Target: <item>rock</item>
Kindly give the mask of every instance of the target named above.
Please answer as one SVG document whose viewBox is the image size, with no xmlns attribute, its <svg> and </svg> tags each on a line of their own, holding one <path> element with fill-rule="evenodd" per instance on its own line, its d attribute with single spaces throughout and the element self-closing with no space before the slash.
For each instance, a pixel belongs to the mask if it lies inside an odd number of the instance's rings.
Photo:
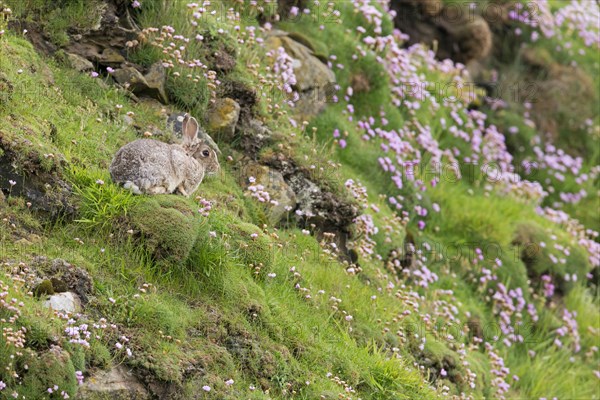
<svg viewBox="0 0 600 400">
<path fill-rule="evenodd" d="M 135 122 L 133 118 L 127 115 L 123 115 L 122 119 L 125 124 L 125 125 L 129 126 L 133 126 Z"/>
<path fill-rule="evenodd" d="M 68 218 L 74 215 L 75 210 L 70 201 L 72 190 L 68 183 L 62 179 L 63 167 L 63 155 L 57 155 L 50 166 L 42 165 L 43 155 L 38 152 L 31 142 L 25 139 L 15 139 L 10 136 L 6 136 L 0 128 L 0 176 L 4 178 L 0 180 L 0 191 L 15 197 L 20 196 L 32 203 L 31 210 L 42 213 L 51 218 Z M 9 185 L 9 181 L 14 181 L 14 186 Z"/>
<path fill-rule="evenodd" d="M 241 106 L 240 117 L 240 121 L 244 121 L 249 118 L 251 118 L 253 114 L 252 109 L 258 101 L 257 90 L 239 81 L 225 79 L 218 88 L 218 96 L 222 98 L 229 98 L 234 100 Z"/>
<path fill-rule="evenodd" d="M 183 138 L 182 123 L 184 118 L 187 113 L 180 112 L 174 113 L 169 115 L 166 122 L 167 128 L 172 130 L 175 136 L 179 139 Z"/>
<path fill-rule="evenodd" d="M 437 55 L 440 59 L 449 58 L 459 63 L 467 64 L 473 61 L 482 60 L 489 54 L 492 47 L 492 34 L 489 25 L 482 17 L 476 15 L 470 16 L 468 21 L 458 23 L 451 20 L 448 21 L 443 18 L 436 18 L 439 22 L 439 26 L 446 30 L 449 34 L 444 36 L 440 41 L 440 47 Z"/>
<path fill-rule="evenodd" d="M 210 68 L 210 69 L 225 75 L 229 73 L 234 69 L 236 65 L 236 61 L 235 57 L 228 52 L 225 48 L 221 47 L 218 50 L 211 53 L 207 56 L 207 62 Z"/>
<path fill-rule="evenodd" d="M 312 229 L 313 224 L 317 238 L 321 240 L 325 234 L 331 233 L 335 235 L 334 240 L 340 252 L 340 256 L 348 260 L 352 259 L 348 246 L 348 242 L 352 236 L 351 228 L 354 224 L 354 220 L 359 214 L 359 208 L 356 204 L 326 189 L 310 179 L 308 172 L 298 167 L 293 160 L 288 158 L 281 154 L 276 154 L 266 161 L 267 165 L 282 173 L 285 180 L 296 196 L 297 206 L 293 215 L 298 227 Z"/>
<path fill-rule="evenodd" d="M 118 66 L 127 61 L 125 58 L 117 49 L 111 48 L 105 48 L 99 56 L 98 61 L 104 65 L 109 66 Z"/>
<path fill-rule="evenodd" d="M 394 19 L 395 26 L 408 36 L 407 45 L 423 43 L 429 46 L 438 43 L 436 56 L 439 60 L 449 58 L 456 62 L 468 64 L 474 61 L 481 60 L 488 56 L 492 48 L 493 40 L 492 32 L 486 20 L 465 8 L 458 7 L 454 4 L 445 6 L 438 0 L 417 1 L 413 0 L 396 0 L 391 2 L 389 7 L 397 13 Z"/>
<path fill-rule="evenodd" d="M 76 54 L 94 63 L 97 63 L 105 67 L 109 66 L 113 68 L 119 67 L 125 61 L 124 52 L 128 47 L 126 43 L 141 39 L 141 31 L 131 17 L 128 7 L 122 1 L 111 1 L 109 2 L 99 2 L 100 12 L 101 16 L 95 26 L 88 30 L 71 36 L 71 40 L 68 44 L 64 46 L 64 50 L 70 53 Z"/>
<path fill-rule="evenodd" d="M 255 158 L 260 150 L 266 146 L 271 142 L 273 134 L 261 121 L 251 118 L 252 119 L 243 120 L 236 130 L 236 133 L 239 138 L 239 147 L 249 156 Z"/>
<path fill-rule="evenodd" d="M 268 209 L 268 218 L 271 225 L 276 226 L 295 208 L 297 203 L 295 193 L 285 181 L 281 173 L 268 167 L 255 163 L 245 163 L 239 174 L 240 185 L 246 189 L 246 194 L 251 195 L 252 191 L 248 189 L 251 186 L 255 187 L 261 185 L 263 186 L 263 190 L 269 194 L 271 202 L 265 203 Z M 248 179 L 253 176 L 256 182 L 252 183 Z"/>
<path fill-rule="evenodd" d="M 65 292 L 56 294 L 50 296 L 48 300 L 43 303 L 46 307 L 53 309 L 54 311 L 68 312 L 73 314 L 81 310 L 81 302 L 78 296 L 71 292 Z"/>
<path fill-rule="evenodd" d="M 75 293 L 84 305 L 87 304 L 89 296 L 92 294 L 93 287 L 91 278 L 87 272 L 83 269 L 73 265 L 62 259 L 57 259 L 49 260 L 45 257 L 39 256 L 34 259 L 34 265 L 36 266 L 47 275 L 52 277 L 51 280 L 54 291 L 64 291 L 68 290 Z"/>
<path fill-rule="evenodd" d="M 127 66 L 115 70 L 112 75 L 119 84 L 127 86 L 130 91 L 137 95 L 145 95 L 156 99 L 164 103 L 168 103 L 168 98 L 165 87 L 166 77 L 164 67 L 159 63 L 155 63 L 150 68 L 147 74 L 143 75 L 140 71 L 132 66 Z"/>
<path fill-rule="evenodd" d="M 224 140 L 229 142 L 234 138 L 235 129 L 239 119 L 241 107 L 235 100 L 228 98 L 223 98 L 217 100 L 212 106 L 207 115 L 207 127 L 210 132 L 218 135 L 218 140 Z"/>
<path fill-rule="evenodd" d="M 147 88 L 148 84 L 145 79 L 142 73 L 135 68 L 130 66 L 127 66 L 122 68 L 116 69 L 112 74 L 113 78 L 121 85 L 125 85 L 129 84 L 129 90 L 135 93 L 139 92 Z"/>
<path fill-rule="evenodd" d="M 84 384 L 80 386 L 76 399 L 84 400 L 107 399 L 119 400 L 120 399 L 144 400 L 152 398 L 142 383 L 125 367 L 120 365 L 110 369 L 109 371 L 99 371 L 90 377 L 84 380 Z"/>
<path fill-rule="evenodd" d="M 272 51 L 276 51 L 282 46 L 288 55 L 294 60 L 293 67 L 296 78 L 296 84 L 292 87 L 299 94 L 299 99 L 295 101 L 295 115 L 302 120 L 306 120 L 318 114 L 324 107 L 333 91 L 336 80 L 333 71 L 315 55 L 314 51 L 305 45 L 295 40 L 284 31 L 274 30 L 266 41 L 267 48 Z"/>
<path fill-rule="evenodd" d="M 92 62 L 76 54 L 69 53 L 65 53 L 66 60 L 69 66 L 74 69 L 81 72 L 89 71 L 94 70 L 94 66 Z"/>
<path fill-rule="evenodd" d="M 165 104 L 168 103 L 168 96 L 166 92 L 165 86 L 166 80 L 166 73 L 164 68 L 161 62 L 157 62 L 152 65 L 149 69 L 145 76 L 144 75 L 148 89 L 147 90 L 150 97 L 156 98 Z"/>
</svg>

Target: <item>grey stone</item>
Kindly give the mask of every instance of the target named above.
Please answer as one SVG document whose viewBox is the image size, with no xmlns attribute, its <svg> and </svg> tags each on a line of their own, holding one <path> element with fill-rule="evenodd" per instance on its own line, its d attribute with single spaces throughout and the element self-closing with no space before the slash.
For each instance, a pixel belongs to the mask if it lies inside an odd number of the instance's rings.
<svg viewBox="0 0 600 400">
<path fill-rule="evenodd" d="M 125 367 L 120 365 L 114 367 L 107 371 L 99 371 L 84 381 L 83 385 L 79 387 L 78 393 L 76 398 L 82 400 L 105 399 L 112 399 L 114 400 L 121 399 L 144 400 L 152 398 L 142 383 Z"/>
<path fill-rule="evenodd" d="M 58 293 L 50 296 L 48 300 L 43 303 L 46 307 L 53 309 L 54 311 L 68 312 L 73 314 L 81 310 L 81 302 L 78 296 L 71 292 L 66 292 L 62 293 Z"/>
<path fill-rule="evenodd" d="M 94 64 L 87 59 L 76 54 L 70 53 L 65 53 L 66 59 L 70 67 L 76 70 L 81 72 L 90 71 L 94 69 Z"/>
<path fill-rule="evenodd" d="M 266 203 L 268 211 L 267 215 L 270 223 L 274 226 L 280 223 L 296 206 L 297 202 L 295 193 L 285 181 L 283 175 L 279 172 L 268 167 L 255 163 L 245 163 L 240 172 L 240 183 L 246 190 L 246 194 L 250 195 L 251 191 L 247 187 L 252 186 L 262 185 L 265 191 L 269 193 L 270 199 L 276 203 Z M 256 180 L 252 183 L 249 180 L 250 176 Z"/>
</svg>

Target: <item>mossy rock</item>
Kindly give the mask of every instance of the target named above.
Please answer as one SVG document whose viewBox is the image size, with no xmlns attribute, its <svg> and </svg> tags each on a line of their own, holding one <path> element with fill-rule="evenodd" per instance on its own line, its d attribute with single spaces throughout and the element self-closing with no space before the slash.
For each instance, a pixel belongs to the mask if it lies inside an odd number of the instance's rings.
<svg viewBox="0 0 600 400">
<path fill-rule="evenodd" d="M 199 229 L 203 222 L 202 218 L 189 200 L 173 195 L 146 197 L 131 209 L 128 216 L 130 224 L 135 233 L 139 235 L 139 239 L 147 253 L 156 261 L 170 263 L 182 263 L 188 258 L 198 236 Z"/>
<path fill-rule="evenodd" d="M 52 281 L 47 279 L 40 283 L 34 288 L 33 292 L 36 297 L 40 297 L 54 294 L 55 292 Z"/>
<path fill-rule="evenodd" d="M 48 351 L 40 355 L 34 354 L 30 354 L 25 363 L 29 367 L 23 379 L 23 383 L 18 392 L 26 398 L 43 398 L 47 393 L 47 389 L 58 385 L 58 392 L 64 391 L 72 397 L 77 391 L 77 382 L 75 374 L 75 369 L 71 360 L 69 353 L 57 347 L 53 347 Z"/>
</svg>

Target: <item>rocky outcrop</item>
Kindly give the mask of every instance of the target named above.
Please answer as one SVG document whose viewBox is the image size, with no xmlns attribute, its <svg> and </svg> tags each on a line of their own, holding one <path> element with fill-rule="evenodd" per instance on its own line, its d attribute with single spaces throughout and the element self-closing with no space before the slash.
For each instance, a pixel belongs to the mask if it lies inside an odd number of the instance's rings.
<svg viewBox="0 0 600 400">
<path fill-rule="evenodd" d="M 0 127 L 0 174 L 3 178 L 0 182 L 0 189 L 5 195 L 18 196 L 24 197 L 31 205 L 32 210 L 43 213 L 52 218 L 56 218 L 60 216 L 72 216 L 75 210 L 70 201 L 71 187 L 62 177 L 63 160 L 55 155 L 51 165 L 43 165 L 41 161 L 46 157 L 38 153 L 33 144 L 28 140 L 7 135 Z"/>
<path fill-rule="evenodd" d="M 85 380 L 82 386 L 80 386 L 76 399 L 83 400 L 110 399 L 115 400 L 143 400 L 150 399 L 151 396 L 140 381 L 124 366 L 120 365 L 105 371 L 99 371 Z"/>
<path fill-rule="evenodd" d="M 77 295 L 71 292 L 65 292 L 52 295 L 42 304 L 46 307 L 50 308 L 55 311 L 66 312 L 73 314 L 81 310 L 81 302 Z"/>
<path fill-rule="evenodd" d="M 217 140 L 222 141 L 230 142 L 233 140 L 237 124 L 239 120 L 241 108 L 239 104 L 235 100 L 228 98 L 223 98 L 215 101 L 206 116 L 207 128 L 213 135 L 217 135 Z"/>
<path fill-rule="evenodd" d="M 94 69 L 93 63 L 81 56 L 76 54 L 70 53 L 65 53 L 66 63 L 72 68 L 78 71 L 83 72 L 90 71 Z"/>
<path fill-rule="evenodd" d="M 333 234 L 333 240 L 340 252 L 340 256 L 345 259 L 351 259 L 348 243 L 352 236 L 351 227 L 360 211 L 356 204 L 311 178 L 310 172 L 300 167 L 291 159 L 281 154 L 276 154 L 265 161 L 267 165 L 281 172 L 284 179 L 296 196 L 296 207 L 293 211 L 293 220 L 298 227 L 314 231 L 319 241 L 326 235 Z"/>
<path fill-rule="evenodd" d="M 164 68 L 161 63 L 154 63 L 148 70 L 144 76 L 139 69 L 129 65 L 116 69 L 112 75 L 116 82 L 126 87 L 136 95 L 146 96 L 154 98 L 164 103 L 168 103 L 168 97 L 165 86 L 166 82 L 166 73 Z"/>
<path fill-rule="evenodd" d="M 441 0 L 418 1 L 414 0 L 393 0 L 389 6 L 397 13 L 394 22 L 396 27 L 409 36 L 407 46 L 422 42 L 432 47 L 437 42 L 437 51 L 436 56 L 440 59 L 451 59 L 456 62 L 466 64 L 483 59 L 489 55 L 492 48 L 493 38 L 490 28 L 485 19 L 465 8 L 460 7 L 456 4 L 444 5 Z"/>
<path fill-rule="evenodd" d="M 83 305 L 87 304 L 92 293 L 93 287 L 92 280 L 88 272 L 84 269 L 76 266 L 62 259 L 49 259 L 43 256 L 39 256 L 34 259 L 32 264 L 45 276 L 51 284 L 49 289 L 44 289 L 41 294 L 52 294 L 55 292 L 64 292 L 69 291 L 76 295 Z M 37 288 L 35 292 L 41 292 Z"/>
<path fill-rule="evenodd" d="M 296 83 L 291 87 L 298 93 L 299 97 L 294 103 L 295 107 L 294 114 L 301 120 L 307 120 L 321 112 L 334 93 L 334 86 L 336 82 L 335 75 L 331 69 L 319 58 L 316 55 L 314 49 L 311 48 L 310 43 L 302 43 L 294 36 L 283 31 L 275 30 L 270 35 L 266 41 L 267 48 L 274 52 L 281 47 L 285 49 L 286 53 L 294 60 L 293 68 L 296 79 Z"/>
<path fill-rule="evenodd" d="M 246 195 L 258 197 L 257 196 L 261 197 L 268 210 L 268 218 L 271 225 L 276 226 L 282 222 L 285 217 L 290 215 L 290 212 L 296 208 L 297 201 L 295 193 L 285 181 L 283 175 L 279 172 L 263 165 L 246 160 L 242 165 L 238 179 L 239 183 L 245 190 Z M 261 192 L 265 192 L 269 195 L 261 195 Z"/>
</svg>

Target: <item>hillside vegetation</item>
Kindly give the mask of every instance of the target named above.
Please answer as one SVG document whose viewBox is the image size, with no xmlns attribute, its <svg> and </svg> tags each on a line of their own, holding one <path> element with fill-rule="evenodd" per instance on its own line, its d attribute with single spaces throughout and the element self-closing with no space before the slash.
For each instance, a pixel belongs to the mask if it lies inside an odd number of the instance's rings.
<svg viewBox="0 0 600 400">
<path fill-rule="evenodd" d="M 0 0 L 0 343 L 0 399 L 463 399 L 600 399 L 599 189 L 600 155 L 598 3 L 594 2 L 488 0 L 466 10 L 463 2 L 397 0 L 307 1 L 51 0 Z M 186 112 L 196 116 L 218 147 L 221 172 L 204 180 L 194 195 L 134 195 L 112 182 L 108 168 L 117 149 L 138 138 L 147 137 L 172 143 L 180 139 L 176 118 Z M 72 296 L 76 304 L 71 312 L 47 304 L 49 299 Z M 444 13 L 454 8 L 466 14 L 449 24 Z"/>
</svg>

